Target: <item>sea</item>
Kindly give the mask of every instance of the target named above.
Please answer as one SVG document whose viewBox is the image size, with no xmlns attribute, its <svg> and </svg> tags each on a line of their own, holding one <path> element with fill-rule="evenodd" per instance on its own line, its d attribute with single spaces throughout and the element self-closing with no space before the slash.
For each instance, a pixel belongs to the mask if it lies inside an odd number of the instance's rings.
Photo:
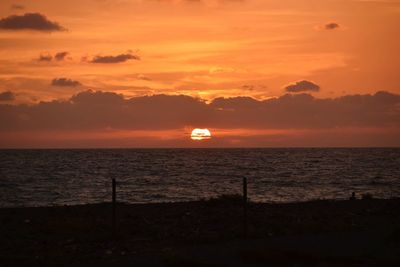
<svg viewBox="0 0 400 267">
<path fill-rule="evenodd" d="M 387 198 L 400 197 L 400 148 L 275 148 L 255 149 L 242 149 L 76 149 L 0 150 L 0 207 L 24 207 L 69 205 L 110 202 L 112 193 L 112 179 L 116 180 L 117 201 L 128 203 L 148 203 L 189 201 L 207 199 L 229 194 L 241 194 L 243 178 L 247 178 L 249 200 L 257 202 L 298 202 L 322 199 L 348 199 L 353 191 L 357 197 L 368 195 L 377 198 Z"/>
</svg>

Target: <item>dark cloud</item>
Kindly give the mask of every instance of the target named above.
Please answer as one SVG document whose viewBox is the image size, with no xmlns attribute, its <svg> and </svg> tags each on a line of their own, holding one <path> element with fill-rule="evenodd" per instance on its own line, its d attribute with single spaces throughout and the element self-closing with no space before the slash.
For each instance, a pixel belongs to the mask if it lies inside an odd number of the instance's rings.
<svg viewBox="0 0 400 267">
<path fill-rule="evenodd" d="M 297 82 L 294 84 L 292 84 L 285 87 L 285 90 L 288 92 L 293 92 L 295 93 L 300 92 L 304 92 L 308 91 L 317 92 L 320 90 L 320 86 L 312 82 L 305 80 Z"/>
<path fill-rule="evenodd" d="M 24 10 L 25 8 L 25 6 L 18 4 L 12 4 L 10 7 L 11 9 L 16 10 Z"/>
<path fill-rule="evenodd" d="M 39 13 L 27 13 L 23 15 L 13 15 L 0 19 L 0 29 L 9 30 L 34 30 L 47 32 L 62 31 L 66 30 L 56 22 L 53 22 L 47 19 L 47 17 Z"/>
<path fill-rule="evenodd" d="M 72 80 L 73 79 L 63 78 L 56 78 L 52 80 L 51 85 L 55 86 L 66 87 L 74 87 L 79 86 L 82 84 L 78 81 Z"/>
<path fill-rule="evenodd" d="M 71 97 L 70 103 L 76 106 L 85 107 L 83 106 L 92 107 L 99 106 L 99 107 L 103 106 L 107 108 L 110 107 L 118 108 L 123 107 L 124 103 L 124 99 L 123 95 L 111 92 L 107 92 L 97 91 L 87 90 L 89 91 L 84 91 L 77 94 Z"/>
<path fill-rule="evenodd" d="M 65 59 L 65 57 L 70 53 L 66 52 L 58 52 L 57 54 L 56 52 L 55 58 L 57 61 L 61 61 Z"/>
<path fill-rule="evenodd" d="M 24 130 L 80 130 L 115 129 L 143 130 L 147 129 L 160 130 L 181 128 L 190 126 L 231 129 L 334 129 L 346 127 L 362 127 L 371 128 L 400 127 L 400 95 L 384 92 L 379 92 L 373 95 L 352 95 L 331 99 L 319 99 L 307 94 L 289 94 L 276 98 L 260 101 L 248 97 L 218 98 L 208 104 L 200 99 L 182 95 L 160 95 L 126 98 L 122 95 L 109 92 L 84 91 L 75 95 L 68 100 L 47 102 L 43 102 L 33 105 L 0 105 L 0 131 Z"/>
<path fill-rule="evenodd" d="M 49 62 L 53 60 L 53 56 L 49 53 L 43 53 L 39 56 L 38 61 L 46 62 Z M 58 61 L 62 61 L 66 59 L 66 57 L 69 53 L 70 52 L 62 51 L 64 52 L 59 52 L 54 55 L 54 60 Z"/>
<path fill-rule="evenodd" d="M 139 56 L 127 53 L 126 54 L 122 54 L 114 56 L 97 56 L 93 58 L 90 62 L 93 63 L 118 63 L 125 62 L 129 60 L 140 60 L 140 58 Z"/>
<path fill-rule="evenodd" d="M 325 29 L 328 30 L 333 30 L 338 28 L 341 26 L 337 23 L 336 23 L 332 22 L 334 23 L 329 23 L 325 25 Z"/>
<path fill-rule="evenodd" d="M 15 100 L 15 94 L 13 92 L 9 91 L 4 91 L 6 92 L 1 92 L 0 95 L 0 101 L 11 101 Z"/>
<path fill-rule="evenodd" d="M 53 58 L 52 55 L 48 54 L 41 54 L 38 59 L 38 61 L 44 62 L 48 62 L 52 61 Z"/>
</svg>

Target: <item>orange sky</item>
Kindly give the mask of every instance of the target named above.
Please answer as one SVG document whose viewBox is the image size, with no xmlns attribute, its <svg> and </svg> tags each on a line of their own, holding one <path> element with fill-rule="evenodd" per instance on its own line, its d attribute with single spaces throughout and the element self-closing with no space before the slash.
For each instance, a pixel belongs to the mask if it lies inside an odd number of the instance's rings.
<svg viewBox="0 0 400 267">
<path fill-rule="evenodd" d="M 206 127 L 215 129 L 215 139 L 205 142 L 204 146 L 382 146 L 400 145 L 396 138 L 400 127 L 400 102 L 397 97 L 400 93 L 400 34 L 400 1 L 394 0 L 135 0 L 2 1 L 0 5 L 0 113 L 0 138 L 0 147 L 32 147 L 149 146 L 200 146 L 189 139 L 191 127 Z M 286 94 L 310 94 L 316 99 L 330 99 L 333 103 L 314 106 L 312 113 L 324 112 L 337 102 L 339 107 L 344 106 L 348 95 L 371 95 L 372 102 L 358 109 L 345 109 L 352 118 L 351 123 L 334 118 L 330 125 L 323 125 L 318 121 L 311 122 L 302 119 L 281 124 L 261 121 L 247 124 L 257 112 L 238 111 L 240 106 L 230 107 L 244 123 L 224 115 L 214 120 L 201 117 L 194 110 L 178 123 L 159 122 L 164 128 L 148 124 L 141 126 L 132 118 L 132 126 L 125 122 L 114 126 L 115 117 L 104 123 L 93 123 L 93 115 L 87 125 L 71 121 L 79 116 L 64 113 L 79 111 L 46 109 L 47 114 L 36 115 L 42 101 L 71 102 L 76 95 L 87 90 L 118 93 L 126 100 L 161 94 L 188 96 L 206 101 L 207 110 L 216 108 L 222 111 L 223 107 L 211 104 L 214 99 L 243 96 L 250 97 L 259 102 L 271 99 L 279 99 Z M 269 102 L 260 109 L 268 116 L 270 108 L 283 119 L 288 116 L 274 107 L 275 103 Z M 150 101 L 149 109 L 141 110 L 143 119 L 162 109 Z M 379 91 L 389 92 L 392 99 L 381 105 L 379 96 L 372 98 Z M 171 114 L 168 120 L 174 120 L 188 109 L 182 108 Z M 52 114 L 58 115 L 58 120 L 64 122 L 61 126 L 47 119 Z M 295 111 L 299 104 L 286 105 L 282 99 L 278 104 Z M 354 113 L 372 109 L 377 111 L 361 117 Z M 35 13 L 40 22 L 27 19 L 30 13 Z M 326 143 L 315 140 L 327 136 Z M 384 143 L 381 136 L 391 136 Z M 15 106 L 13 110 L 5 109 L 9 105 Z M 122 115 L 111 111 L 107 114 Z M 23 109 L 25 103 L 30 110 Z"/>
</svg>

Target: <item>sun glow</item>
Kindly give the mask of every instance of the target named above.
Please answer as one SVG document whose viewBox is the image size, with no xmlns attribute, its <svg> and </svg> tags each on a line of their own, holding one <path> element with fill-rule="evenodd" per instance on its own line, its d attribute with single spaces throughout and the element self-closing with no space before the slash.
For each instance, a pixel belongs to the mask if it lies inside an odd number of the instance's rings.
<svg viewBox="0 0 400 267">
<path fill-rule="evenodd" d="M 210 139 L 211 137 L 211 132 L 207 129 L 203 129 L 195 128 L 197 129 L 193 129 L 191 135 L 191 139 L 194 140 L 198 141 L 199 140 L 203 140 Z"/>
</svg>

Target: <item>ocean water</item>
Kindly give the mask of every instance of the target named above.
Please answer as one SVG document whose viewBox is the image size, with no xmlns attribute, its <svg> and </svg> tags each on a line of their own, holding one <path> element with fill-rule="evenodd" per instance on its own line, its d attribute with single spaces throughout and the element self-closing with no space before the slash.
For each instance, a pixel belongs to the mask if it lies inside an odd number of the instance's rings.
<svg viewBox="0 0 400 267">
<path fill-rule="evenodd" d="M 186 201 L 213 197 L 223 194 L 241 193 L 243 176 L 248 178 L 248 193 L 251 200 L 266 202 L 294 202 L 318 199 L 347 199 L 354 190 L 357 194 L 370 193 L 376 198 L 400 197 L 400 148 L 358 148 L 350 149 L 288 148 L 286 149 L 99 149 L 77 150 L 0 150 L 0 207 L 42 206 L 82 204 L 111 201 L 111 178 L 117 179 L 117 200 L 129 203 L 140 203 Z"/>
</svg>

